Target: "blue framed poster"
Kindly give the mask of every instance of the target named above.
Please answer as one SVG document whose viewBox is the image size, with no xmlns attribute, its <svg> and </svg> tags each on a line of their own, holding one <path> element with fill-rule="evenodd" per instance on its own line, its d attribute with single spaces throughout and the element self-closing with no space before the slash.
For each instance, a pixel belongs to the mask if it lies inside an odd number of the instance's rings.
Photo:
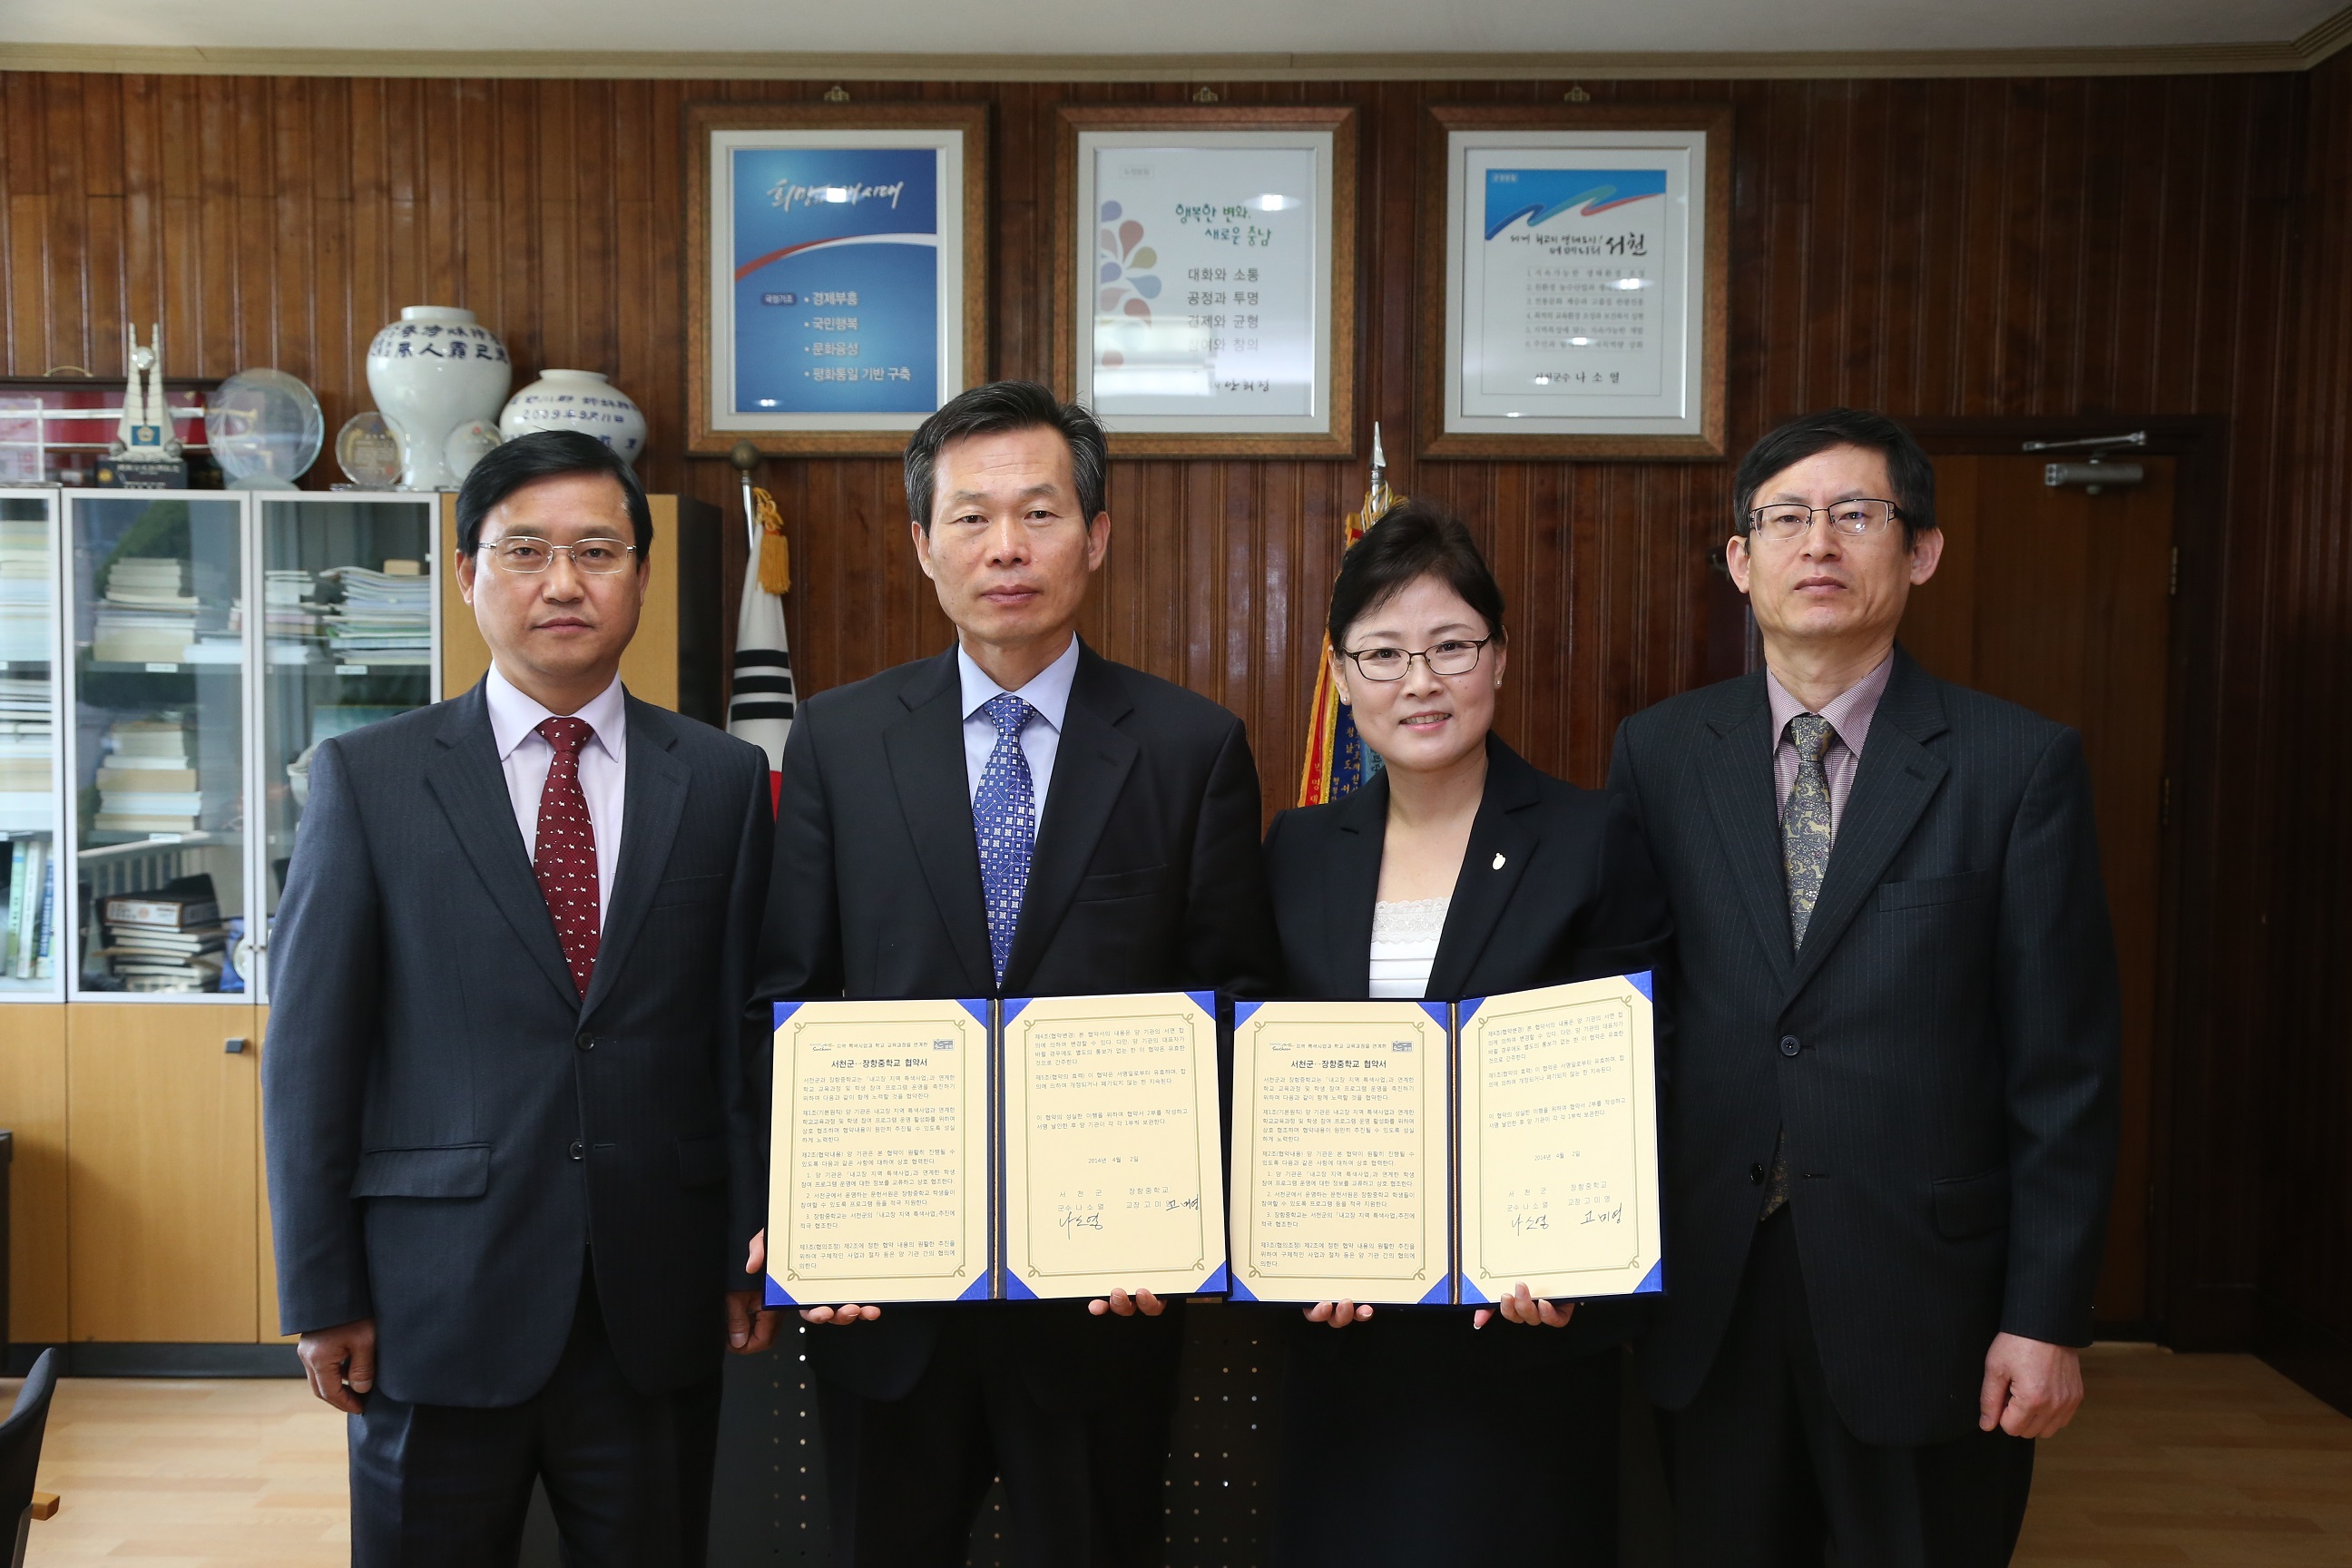
<svg viewBox="0 0 2352 1568">
<path fill-rule="evenodd" d="M 689 451 L 725 451 L 741 439 L 772 454 L 891 454 L 939 405 L 983 376 L 985 107 L 690 105 L 689 146 L 696 168 L 690 266 Z"/>
</svg>

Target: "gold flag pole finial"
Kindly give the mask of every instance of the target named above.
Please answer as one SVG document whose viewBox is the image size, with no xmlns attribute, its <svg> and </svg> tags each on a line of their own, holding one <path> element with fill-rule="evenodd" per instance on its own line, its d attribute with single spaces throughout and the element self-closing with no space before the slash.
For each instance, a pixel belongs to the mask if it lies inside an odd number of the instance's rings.
<svg viewBox="0 0 2352 1568">
<path fill-rule="evenodd" d="M 1366 495 L 1359 518 L 1359 528 L 1368 529 L 1376 522 L 1393 506 L 1395 500 L 1387 482 L 1385 459 L 1379 424 L 1375 421 L 1370 478 Z"/>
</svg>

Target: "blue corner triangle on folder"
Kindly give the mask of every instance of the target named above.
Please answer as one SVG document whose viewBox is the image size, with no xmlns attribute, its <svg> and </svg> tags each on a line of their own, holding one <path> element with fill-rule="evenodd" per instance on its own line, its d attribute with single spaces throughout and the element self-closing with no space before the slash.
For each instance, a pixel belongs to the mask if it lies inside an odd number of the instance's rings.
<svg viewBox="0 0 2352 1568">
<path fill-rule="evenodd" d="M 1024 1282 L 1016 1272 L 1007 1268 L 1004 1274 L 1005 1291 L 1003 1299 L 1018 1300 L 1035 1300 L 1039 1299 L 1036 1293 Z"/>
<path fill-rule="evenodd" d="M 1654 1263 L 1633 1290 L 1633 1294 L 1663 1293 L 1663 1258 Z"/>
<path fill-rule="evenodd" d="M 1213 991 L 1187 991 L 1184 994 L 1213 1020 L 1217 1014 L 1216 994 Z"/>
<path fill-rule="evenodd" d="M 1624 978 L 1640 991 L 1645 999 L 1654 1002 L 1654 973 L 1648 970 L 1627 974 Z"/>
<path fill-rule="evenodd" d="M 1231 1287 L 1230 1272 L 1226 1263 L 1221 1262 L 1202 1282 L 1192 1293 L 1197 1295 L 1218 1294 L 1227 1292 Z"/>
<path fill-rule="evenodd" d="M 1420 1301 L 1421 1305 L 1447 1305 L 1452 1303 L 1452 1275 L 1442 1276 Z"/>
<path fill-rule="evenodd" d="M 1460 1282 L 1459 1300 L 1463 1303 L 1491 1304 L 1491 1300 L 1480 1291 L 1469 1279 L 1465 1273 L 1457 1277 Z"/>
<path fill-rule="evenodd" d="M 1436 1023 L 1441 1029 L 1448 1027 L 1449 1022 L 1447 1004 L 1441 1002 L 1433 1002 L 1423 999 L 1419 1001 L 1419 1005 Z"/>
<path fill-rule="evenodd" d="M 960 998 L 957 1003 L 969 1013 L 985 1028 L 989 1024 L 989 1002 L 984 999 Z"/>
<path fill-rule="evenodd" d="M 1488 998 L 1465 998 L 1458 1005 L 1457 1018 L 1460 1025 L 1466 1026 L 1477 1011 Z"/>
<path fill-rule="evenodd" d="M 956 1299 L 962 1301 L 988 1300 L 990 1282 L 987 1274 L 983 1272 L 961 1291 Z"/>
<path fill-rule="evenodd" d="M 1002 1002 L 1002 1024 L 1008 1025 L 1036 998 L 1007 998 Z"/>
<path fill-rule="evenodd" d="M 1265 1004 L 1253 1001 L 1241 1001 L 1234 1004 L 1234 1026 L 1237 1029 L 1251 1017 Z"/>
<path fill-rule="evenodd" d="M 772 1278 L 764 1278 L 763 1306 L 770 1308 L 799 1305 L 794 1299 L 782 1289 Z"/>
<path fill-rule="evenodd" d="M 1242 1281 L 1237 1275 L 1229 1275 L 1225 1288 L 1230 1300 L 1254 1302 L 1260 1300 Z"/>
<path fill-rule="evenodd" d="M 772 1027 L 780 1029 L 791 1016 L 799 1009 L 803 1004 L 799 1001 L 781 1001 L 773 1004 L 773 1020 Z"/>
</svg>

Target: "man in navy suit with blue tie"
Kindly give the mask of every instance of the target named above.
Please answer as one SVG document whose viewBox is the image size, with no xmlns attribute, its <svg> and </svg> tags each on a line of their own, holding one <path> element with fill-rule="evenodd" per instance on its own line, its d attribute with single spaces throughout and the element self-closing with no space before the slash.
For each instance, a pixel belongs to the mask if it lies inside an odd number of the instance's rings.
<svg viewBox="0 0 2352 1568">
<path fill-rule="evenodd" d="M 1259 860 L 1259 783 L 1241 721 L 1212 701 L 1097 655 L 1076 634 L 1089 580 L 1108 552 L 1105 437 L 1091 415 L 1032 383 L 999 383 L 960 394 L 911 438 L 905 463 L 913 548 L 958 636 L 952 649 L 812 699 L 802 708 L 782 762 L 776 850 L 758 989 L 763 997 L 892 999 L 1108 994 L 1180 989 L 1262 994 L 1275 950 Z M 1161 1488 L 1181 1314 L 1143 1290 L 1102 1300 L 923 1307 L 843 1304 L 803 1312 L 824 1435 L 835 1563 L 908 1568 L 961 1563 L 976 1509 L 992 1479 L 1005 1484 L 1012 1562 L 1027 1565 L 1149 1564 L 1160 1560 Z"/>
</svg>

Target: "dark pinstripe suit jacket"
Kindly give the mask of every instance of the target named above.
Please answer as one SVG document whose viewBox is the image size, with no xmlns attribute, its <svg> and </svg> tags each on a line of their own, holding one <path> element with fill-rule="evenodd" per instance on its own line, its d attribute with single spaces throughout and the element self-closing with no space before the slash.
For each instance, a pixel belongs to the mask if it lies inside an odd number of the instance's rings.
<svg viewBox="0 0 2352 1568">
<path fill-rule="evenodd" d="M 271 951 L 273 1003 L 262 1067 L 263 1110 L 283 1331 L 303 1331 L 373 1316 L 378 1329 L 378 1386 L 399 1401 L 478 1407 L 513 1405 L 540 1391 L 560 1358 L 579 1296 L 583 1254 L 593 1246 L 599 1300 L 622 1371 L 642 1393 L 666 1393 L 717 1374 L 724 1349 L 723 1289 L 755 1288 L 740 1268 L 765 1208 L 765 1031 L 744 1014 L 772 853 L 765 761 L 756 748 L 634 698 L 628 700 L 624 825 L 598 959 L 586 998 L 578 996 L 515 819 L 481 687 L 464 696 L 347 733 L 319 745 Z"/>
<path fill-rule="evenodd" d="M 1729 1318 L 1759 1208 L 1761 1171 L 1785 1125 L 1794 1226 L 1823 1368 L 1837 1411 L 1864 1442 L 1914 1446 L 1954 1437 L 1974 1425 L 1985 1350 L 1998 1331 L 2069 1345 L 2086 1342 L 2116 1153 L 2119 1019 L 2116 963 L 2079 736 L 2025 710 L 1930 677 L 1901 650 L 1874 719 L 1801 953 L 1792 954 L 1770 754 L 1774 739 L 1761 672 L 1667 700 L 1624 721 L 1617 739 L 1611 789 L 1631 805 L 1668 893 L 1676 935 L 1673 1046 L 1664 1061 L 1667 1308 L 1643 1349 L 1652 1396 L 1669 1410 L 1688 1405 L 1706 1377 Z"/>
</svg>

